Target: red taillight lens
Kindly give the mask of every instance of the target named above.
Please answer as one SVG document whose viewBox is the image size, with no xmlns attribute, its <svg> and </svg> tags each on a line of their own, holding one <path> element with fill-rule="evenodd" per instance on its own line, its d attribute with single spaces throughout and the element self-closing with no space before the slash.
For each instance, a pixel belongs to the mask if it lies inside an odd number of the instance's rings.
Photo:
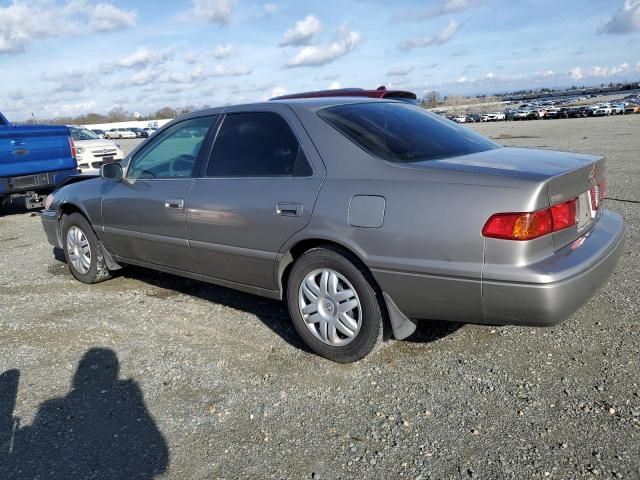
<svg viewBox="0 0 640 480">
<path fill-rule="evenodd" d="M 568 228 L 577 224 L 576 212 L 577 204 L 577 200 L 575 200 L 556 205 L 550 208 L 552 219 L 554 232 L 560 230 Z"/>
<path fill-rule="evenodd" d="M 553 232 L 568 228 L 577 224 L 576 212 L 577 204 L 577 199 L 575 199 L 555 206 L 534 212 L 512 213 L 500 213 L 492 215 L 485 224 L 482 230 L 482 235 L 486 237 L 521 241 L 534 239 Z"/>
<path fill-rule="evenodd" d="M 72 137 L 68 137 L 70 149 L 71 151 L 71 155 L 73 159 L 76 159 L 76 149 L 74 141 Z"/>
</svg>

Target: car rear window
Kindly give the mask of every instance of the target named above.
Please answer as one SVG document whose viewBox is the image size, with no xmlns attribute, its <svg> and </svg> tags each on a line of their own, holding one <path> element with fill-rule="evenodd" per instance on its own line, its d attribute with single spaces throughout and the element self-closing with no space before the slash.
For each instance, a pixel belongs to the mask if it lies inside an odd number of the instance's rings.
<svg viewBox="0 0 640 480">
<path fill-rule="evenodd" d="M 400 103 L 374 102 L 368 103 L 341 105 L 320 110 L 319 115 L 349 139 L 369 153 L 384 160 L 396 163 L 409 163 L 457 156 L 480 152 L 501 147 L 499 145 L 480 135 L 447 119 L 442 118 L 419 107 Z"/>
</svg>

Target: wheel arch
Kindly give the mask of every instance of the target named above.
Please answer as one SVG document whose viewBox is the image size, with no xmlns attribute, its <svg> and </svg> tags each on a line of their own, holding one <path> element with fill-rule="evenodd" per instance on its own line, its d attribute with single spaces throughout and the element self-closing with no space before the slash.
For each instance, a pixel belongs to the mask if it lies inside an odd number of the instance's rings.
<svg viewBox="0 0 640 480">
<path fill-rule="evenodd" d="M 402 313 L 389 295 L 384 292 L 364 261 L 365 256 L 363 252 L 355 246 L 343 241 L 319 236 L 299 239 L 291 242 L 281 254 L 280 260 L 277 266 L 277 282 L 283 299 L 286 295 L 289 275 L 292 267 L 297 258 L 311 249 L 321 247 L 329 247 L 343 254 L 360 268 L 378 296 L 386 331 L 392 331 L 395 338 L 401 340 L 411 335 L 416 330 L 416 324 Z"/>
</svg>

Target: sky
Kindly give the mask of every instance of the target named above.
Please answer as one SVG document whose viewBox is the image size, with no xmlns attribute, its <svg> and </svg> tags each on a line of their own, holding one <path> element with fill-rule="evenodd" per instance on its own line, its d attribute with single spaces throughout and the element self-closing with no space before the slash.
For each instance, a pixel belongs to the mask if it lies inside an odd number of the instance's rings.
<svg viewBox="0 0 640 480">
<path fill-rule="evenodd" d="M 525 88 L 560 87 L 640 80 L 640 0 L 409 0 L 385 1 L 327 0 L 323 1 L 287 0 L 150 0 L 144 1 L 122 0 L 0 0 L 0 109 L 10 120 L 71 116 L 92 112 L 105 113 L 118 106 L 132 112 L 151 113 L 165 106 L 212 106 L 265 100 L 276 95 L 312 90 L 347 87 L 410 89 L 420 96 L 433 89 L 443 94 L 488 94 Z"/>
</svg>

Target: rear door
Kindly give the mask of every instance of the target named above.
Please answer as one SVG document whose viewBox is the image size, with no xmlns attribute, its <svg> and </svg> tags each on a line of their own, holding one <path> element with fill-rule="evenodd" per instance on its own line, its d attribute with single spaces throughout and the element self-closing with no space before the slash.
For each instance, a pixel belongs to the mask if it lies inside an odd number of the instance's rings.
<svg viewBox="0 0 640 480">
<path fill-rule="evenodd" d="M 195 270 L 190 254 L 186 234 L 186 202 L 194 181 L 194 174 L 203 158 L 203 146 L 208 140 L 208 135 L 217 119 L 216 115 L 187 119 L 171 126 L 145 145 L 131 159 L 124 178 L 121 182 L 104 182 L 102 205 L 104 240 L 110 251 L 120 257 L 191 272 Z"/>
<path fill-rule="evenodd" d="M 286 240 L 308 224 L 325 174 L 324 166 L 299 120 L 286 105 L 272 104 L 241 109 L 235 108 L 228 109 L 216 136 L 208 163 L 195 181 L 189 198 L 187 214 L 188 236 L 193 257 L 200 273 L 217 278 L 272 290 L 277 289 L 274 270 L 277 253 Z"/>
</svg>

